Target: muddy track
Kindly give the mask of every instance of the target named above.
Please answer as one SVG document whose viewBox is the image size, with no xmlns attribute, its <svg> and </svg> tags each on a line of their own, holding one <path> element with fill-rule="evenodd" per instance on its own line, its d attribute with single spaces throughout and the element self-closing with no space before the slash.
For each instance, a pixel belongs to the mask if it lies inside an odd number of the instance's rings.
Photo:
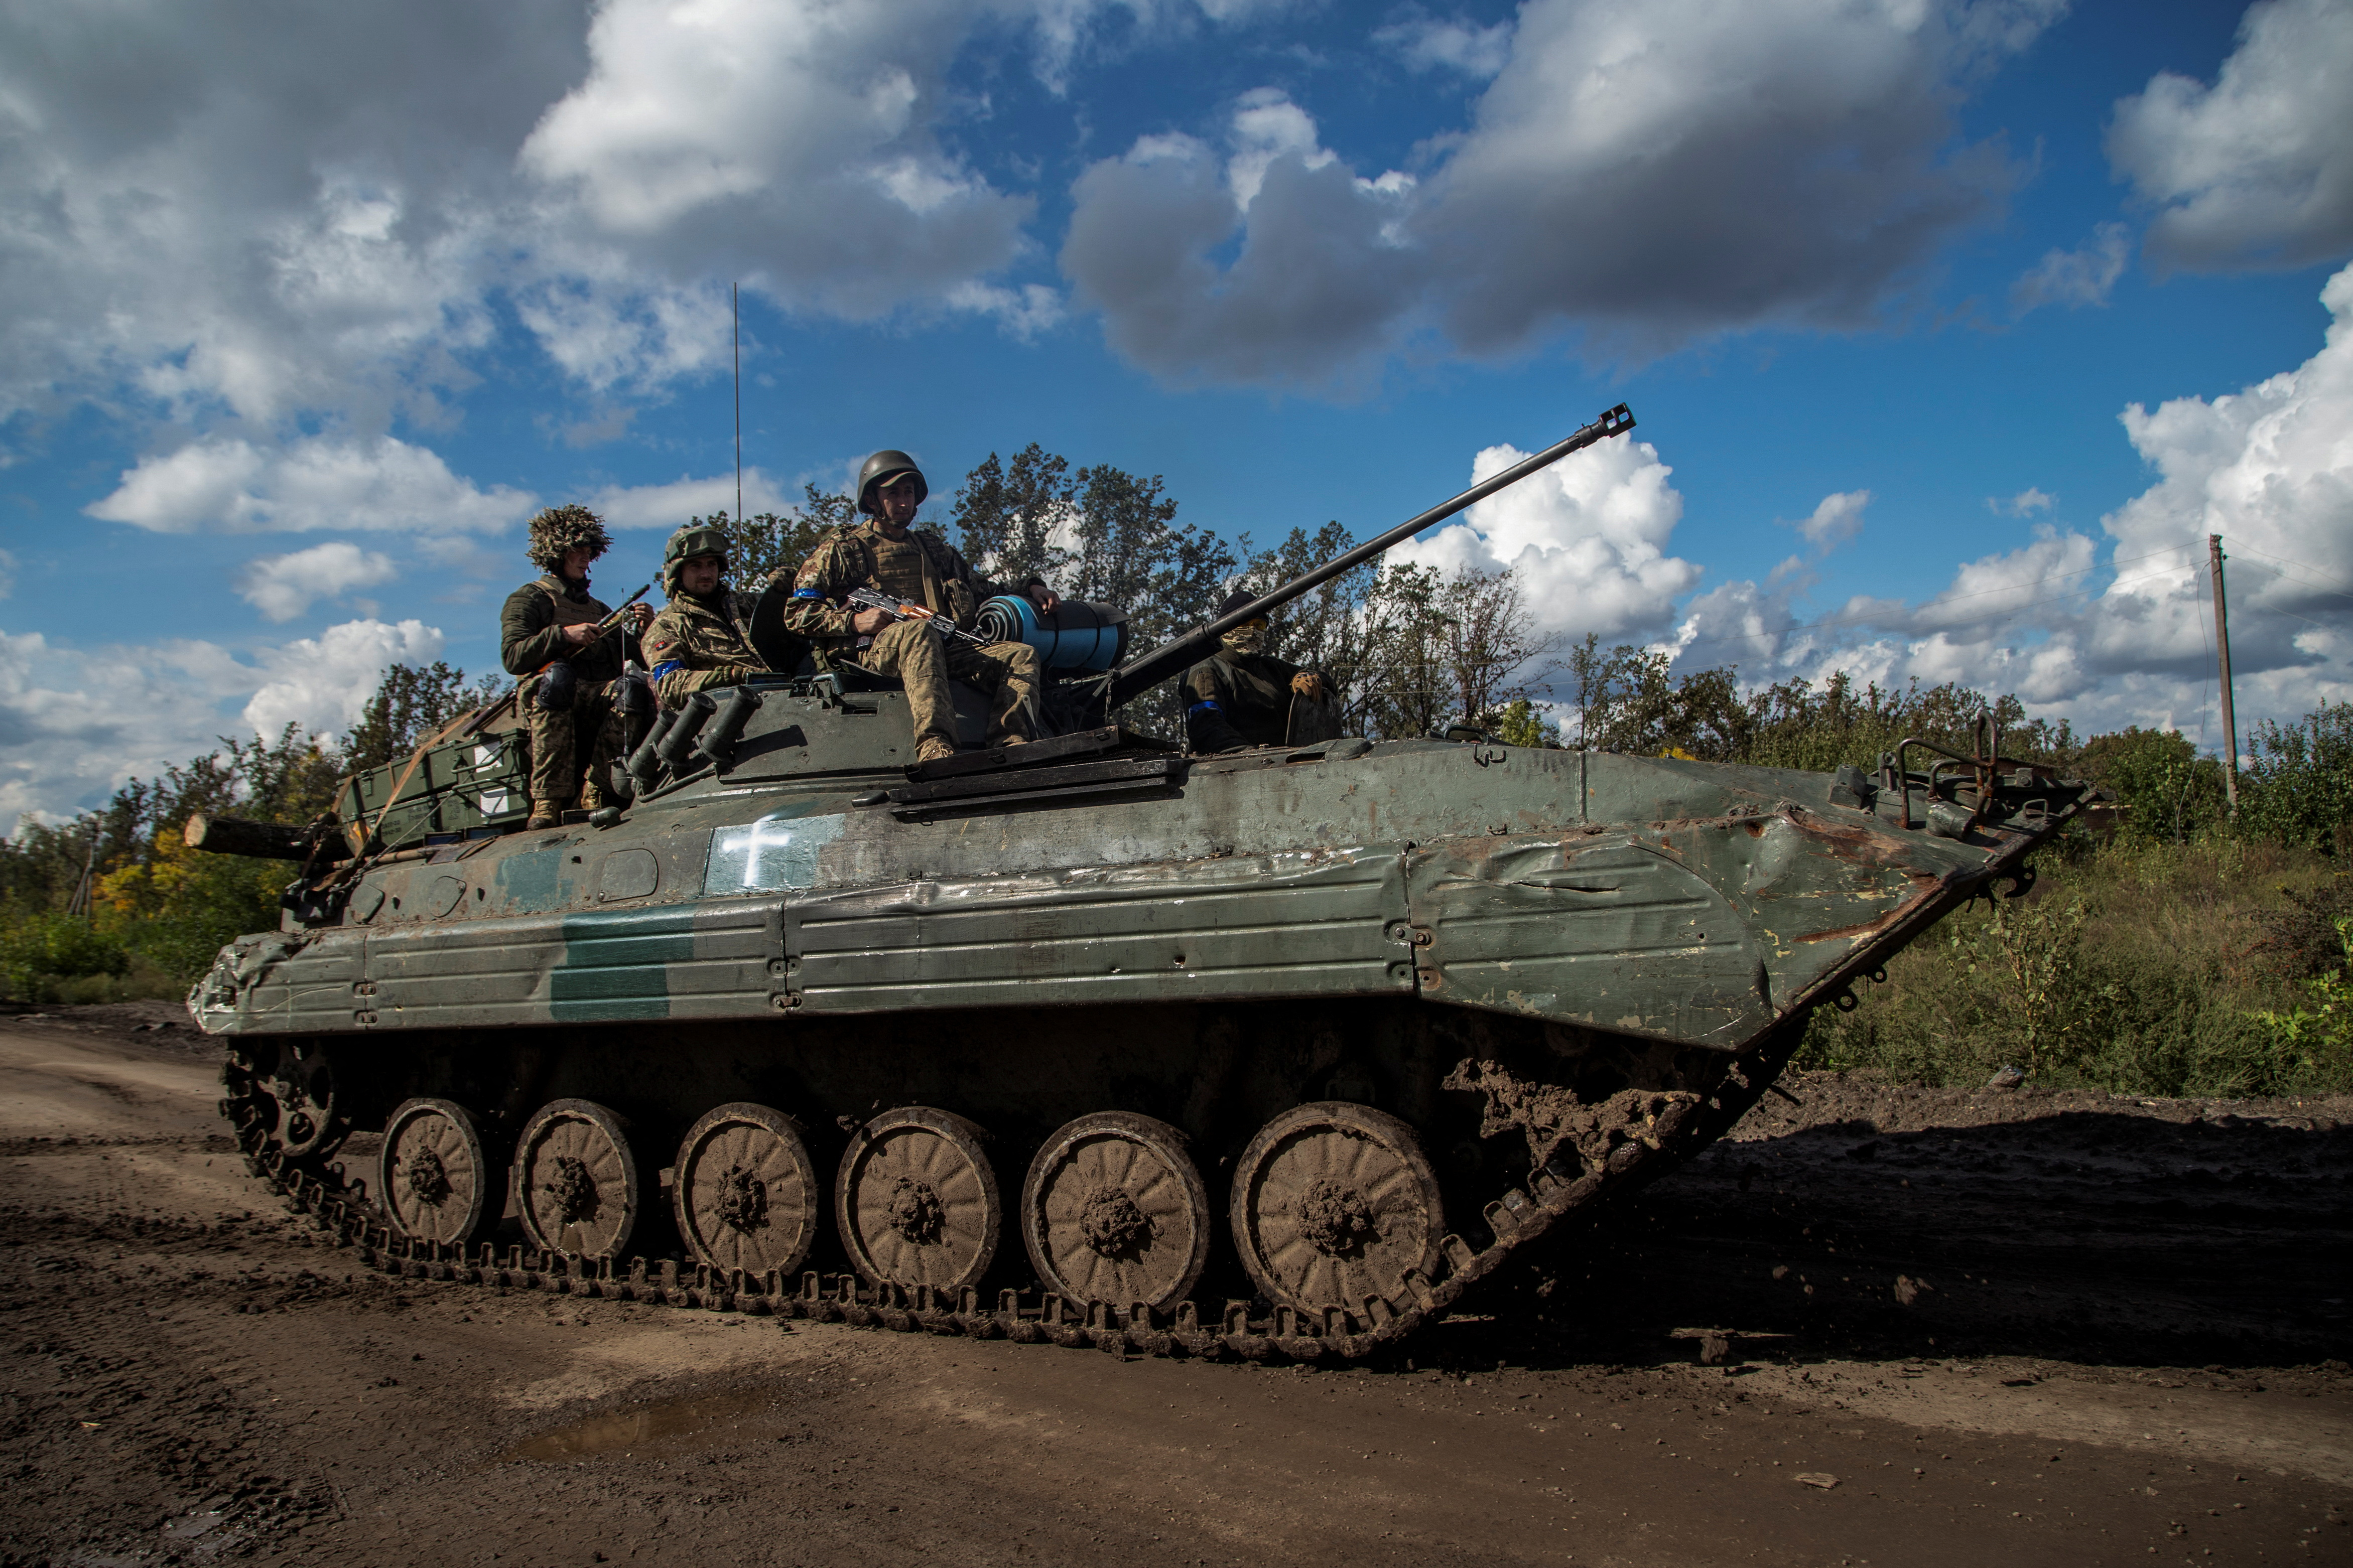
<svg viewBox="0 0 2353 1568">
<path fill-rule="evenodd" d="M 980 1340 L 420 1279 L 364 1267 L 312 1217 L 265 1204 L 212 1111 L 207 1041 L 0 1020 L 0 1560 L 9 1566 L 241 1562 L 365 1568 L 449 1554 L 507 1564 L 864 1563 L 879 1552 L 972 1563 L 1297 1564 L 1323 1568 L 1455 1561 L 1658 1568 L 2173 1564 L 2340 1561 L 2353 1532 L 2353 1384 L 2339 1281 L 2353 1275 L 2353 1103 L 2118 1102 L 2101 1096 L 1894 1089 L 1794 1073 L 1725 1137 L 1643 1191 L 1561 1221 L 1540 1255 L 1497 1273 L 1393 1352 L 1356 1362 L 1134 1354 L 1124 1368 Z"/>
<path fill-rule="evenodd" d="M 1151 1356 L 1234 1356 L 1247 1361 L 1357 1362 L 1397 1347 L 1513 1261 L 1514 1255 L 1570 1222 L 1590 1222 L 1721 1138 L 1767 1093 L 1803 1030 L 1802 1014 L 1732 1063 L 1711 1095 L 1622 1093 L 1607 1109 L 1615 1129 L 1608 1144 L 1584 1149 L 1562 1138 L 1526 1184 L 1504 1189 L 1482 1210 L 1492 1244 L 1476 1251 L 1458 1234 L 1444 1237 L 1433 1277 L 1413 1270 L 1398 1299 L 1367 1298 L 1360 1311 L 1328 1308 L 1320 1321 L 1286 1305 L 1255 1317 L 1250 1300 L 1230 1300 L 1209 1310 L 1189 1300 L 1163 1313 L 1149 1307 L 1069 1302 L 1051 1293 L 1001 1289 L 990 1302 L 971 1287 L 954 1293 L 864 1281 L 854 1274 L 754 1277 L 665 1258 L 595 1257 L 482 1244 L 478 1249 L 412 1239 L 385 1226 L 340 1162 L 290 1160 L 269 1144 L 267 1110 L 258 1091 L 219 1101 L 251 1173 L 365 1265 L 404 1278 L 657 1305 Z M 224 1074 L 233 1090 L 250 1077 Z"/>
</svg>

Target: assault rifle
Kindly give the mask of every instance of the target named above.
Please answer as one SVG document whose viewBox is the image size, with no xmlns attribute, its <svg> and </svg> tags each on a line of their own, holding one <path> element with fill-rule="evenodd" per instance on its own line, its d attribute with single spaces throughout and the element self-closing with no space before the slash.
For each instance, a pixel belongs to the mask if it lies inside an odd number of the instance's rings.
<svg viewBox="0 0 2353 1568">
<path fill-rule="evenodd" d="M 479 733 L 514 704 L 524 684 L 537 676 L 548 676 L 538 699 L 541 706 L 551 710 L 566 710 L 572 706 L 574 684 L 567 656 L 552 660 L 517 680 L 516 686 L 496 701 L 478 710 L 459 732 L 460 738 Z M 592 647 L 625 622 L 628 610 L 649 592 L 654 584 L 648 582 L 628 596 L 620 605 L 595 625 L 595 634 L 581 648 Z"/>
<path fill-rule="evenodd" d="M 945 637 L 967 643 L 976 647 L 987 646 L 987 639 L 956 626 L 949 618 L 936 615 L 926 607 L 870 587 L 860 586 L 849 590 L 845 601 L 853 610 L 869 609 L 883 612 L 892 620 L 917 620 L 928 622 Z"/>
</svg>

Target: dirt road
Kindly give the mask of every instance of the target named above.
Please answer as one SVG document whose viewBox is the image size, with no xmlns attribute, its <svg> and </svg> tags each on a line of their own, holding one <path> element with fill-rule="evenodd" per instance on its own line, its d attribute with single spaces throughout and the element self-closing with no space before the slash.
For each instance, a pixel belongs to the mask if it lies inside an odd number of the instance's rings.
<svg viewBox="0 0 2353 1568">
<path fill-rule="evenodd" d="M 2026 1564 L 2353 1563 L 2353 1379 L 2345 1369 L 2353 1105 L 2123 1103 L 2097 1098 L 1880 1090 L 1817 1079 L 1610 1223 L 1411 1344 L 1411 1360 L 1338 1373 L 1169 1362 L 386 1280 L 311 1237 L 248 1177 L 211 1112 L 213 1054 L 163 1006 L 0 1022 L 0 1565 L 244 1561 L 313 1564 L 877 1562 L 1223 1563 Z M 1709 1333 L 1725 1341 L 1721 1364 L 1697 1364 Z"/>
</svg>

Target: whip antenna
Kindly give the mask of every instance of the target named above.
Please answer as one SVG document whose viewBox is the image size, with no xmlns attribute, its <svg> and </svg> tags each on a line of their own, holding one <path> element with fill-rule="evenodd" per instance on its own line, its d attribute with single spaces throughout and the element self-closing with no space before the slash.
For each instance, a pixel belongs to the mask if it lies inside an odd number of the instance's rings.
<svg viewBox="0 0 2353 1568">
<path fill-rule="evenodd" d="M 734 436 L 736 480 L 736 500 L 735 519 L 740 526 L 743 516 L 742 480 L 740 313 L 739 284 L 731 282 L 731 308 L 733 324 L 733 374 Z"/>
</svg>

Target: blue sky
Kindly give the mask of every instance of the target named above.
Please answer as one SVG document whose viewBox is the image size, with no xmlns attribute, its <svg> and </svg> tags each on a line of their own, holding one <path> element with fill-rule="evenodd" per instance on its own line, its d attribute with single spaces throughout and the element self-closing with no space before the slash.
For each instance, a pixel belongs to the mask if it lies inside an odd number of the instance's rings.
<svg viewBox="0 0 2353 1568">
<path fill-rule="evenodd" d="M 1164 477 L 1186 520 L 1265 542 L 1331 517 L 1370 533 L 1624 399 L 1641 426 L 1409 548 L 1413 560 L 1514 569 L 1548 629 L 1671 647 L 1685 668 L 1735 662 L 1754 681 L 1852 671 L 2012 689 L 2086 728 L 2169 722 L 2216 743 L 2198 566 L 2210 531 L 2230 539 L 2242 721 L 2353 696 L 2353 5 L 2336 0 L 2231 5 L 2042 0 L 1469 5 L 748 0 L 448 3 L 265 16 L 236 5 L 0 9 L 0 814 L 69 811 L 226 733 L 291 721 L 338 731 L 392 658 L 495 667 L 495 607 L 525 577 L 521 525 L 536 506 L 586 500 L 621 525 L 597 585 L 621 593 L 650 575 L 667 529 L 733 494 L 726 285 L 743 282 L 744 456 L 755 504 L 840 482 L 872 447 L 914 449 L 941 497 L 985 454 L 1028 444 Z"/>
</svg>

